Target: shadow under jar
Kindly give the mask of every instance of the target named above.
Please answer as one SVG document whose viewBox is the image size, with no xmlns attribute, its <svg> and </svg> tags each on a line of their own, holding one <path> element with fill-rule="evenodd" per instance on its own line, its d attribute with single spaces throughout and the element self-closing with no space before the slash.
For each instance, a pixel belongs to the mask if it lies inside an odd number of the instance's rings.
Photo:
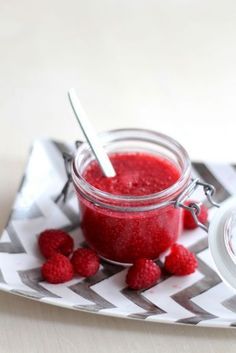
<svg viewBox="0 0 236 353">
<path fill-rule="evenodd" d="M 77 151 L 72 164 L 72 179 L 79 203 L 81 226 L 84 236 L 89 246 L 95 250 L 103 259 L 117 263 L 128 264 L 141 257 L 156 259 L 161 253 L 169 248 L 177 239 L 182 230 L 182 209 L 174 206 L 174 201 L 185 189 L 190 182 L 191 164 L 187 152 L 177 141 L 165 135 L 153 131 L 140 129 L 122 129 L 113 130 L 100 134 L 100 138 L 107 152 L 111 157 L 120 154 L 130 155 L 134 154 L 142 156 L 147 155 L 156 157 L 168 164 L 178 172 L 178 179 L 168 187 L 160 191 L 145 195 L 129 195 L 113 194 L 95 187 L 85 179 L 85 173 L 91 163 L 95 163 L 93 154 L 87 143 L 82 143 Z"/>
</svg>

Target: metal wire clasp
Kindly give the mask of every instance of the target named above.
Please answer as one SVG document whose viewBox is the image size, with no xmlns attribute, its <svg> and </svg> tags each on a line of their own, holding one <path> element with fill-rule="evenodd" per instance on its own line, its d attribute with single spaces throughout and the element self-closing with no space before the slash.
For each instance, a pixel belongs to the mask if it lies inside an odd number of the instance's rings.
<svg viewBox="0 0 236 353">
<path fill-rule="evenodd" d="M 186 206 L 185 202 L 189 197 L 199 186 L 202 187 L 205 194 L 208 200 L 211 205 L 217 207 L 221 207 L 218 203 L 213 200 L 213 197 L 215 193 L 215 187 L 212 185 L 207 183 L 201 182 L 197 177 L 196 179 L 192 179 L 192 180 L 186 189 L 179 195 L 175 201 L 174 205 L 176 208 L 180 207 L 191 212 L 193 218 L 197 225 L 201 228 L 207 232 L 208 232 L 208 226 L 202 223 L 198 220 L 198 216 L 200 212 L 200 203 L 197 203 L 193 202 L 187 205 Z"/>
</svg>

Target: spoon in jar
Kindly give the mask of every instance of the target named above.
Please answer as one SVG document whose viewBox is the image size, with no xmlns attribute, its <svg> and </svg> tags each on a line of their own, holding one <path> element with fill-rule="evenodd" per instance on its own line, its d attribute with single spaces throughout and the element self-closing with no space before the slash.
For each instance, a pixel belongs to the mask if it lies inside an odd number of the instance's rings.
<svg viewBox="0 0 236 353">
<path fill-rule="evenodd" d="M 116 173 L 108 156 L 100 141 L 83 108 L 76 94 L 75 90 L 72 87 L 68 92 L 68 97 L 76 118 L 87 141 L 97 161 L 103 172 L 104 176 L 109 177 L 115 177 Z"/>
</svg>

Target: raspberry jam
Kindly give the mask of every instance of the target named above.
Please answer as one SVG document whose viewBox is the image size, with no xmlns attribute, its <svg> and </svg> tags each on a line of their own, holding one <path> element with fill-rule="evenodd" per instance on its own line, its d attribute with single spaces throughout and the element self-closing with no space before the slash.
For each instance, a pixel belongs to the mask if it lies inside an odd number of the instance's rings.
<svg viewBox="0 0 236 353">
<path fill-rule="evenodd" d="M 90 247 L 97 251 L 100 256 L 108 260 L 123 263 L 131 263 L 136 259 L 142 257 L 155 259 L 175 242 L 182 229 L 182 211 L 165 202 L 177 196 L 189 180 L 189 173 L 183 178 L 184 159 L 182 164 L 170 152 L 174 155 L 178 152 L 166 148 L 162 140 L 159 147 L 158 137 L 163 139 L 163 135 L 143 130 L 116 130 L 109 133 L 117 135 L 126 132 L 125 138 L 115 143 L 111 141 L 108 150 L 111 161 L 116 172 L 116 176 L 112 178 L 104 177 L 96 161 L 92 160 L 91 153 L 84 143 L 79 149 L 73 164 L 72 172 L 73 180 L 79 203 L 82 230 L 85 238 Z M 138 134 L 145 134 L 137 139 Z M 150 133 L 149 140 L 147 145 L 147 137 Z M 126 136 L 128 132 L 131 136 Z"/>
</svg>

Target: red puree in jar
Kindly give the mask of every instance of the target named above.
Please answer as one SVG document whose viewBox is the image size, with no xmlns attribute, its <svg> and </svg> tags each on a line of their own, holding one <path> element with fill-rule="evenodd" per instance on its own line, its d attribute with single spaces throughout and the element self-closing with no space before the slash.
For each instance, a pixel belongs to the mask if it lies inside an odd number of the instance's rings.
<svg viewBox="0 0 236 353">
<path fill-rule="evenodd" d="M 114 204 L 124 207 L 123 211 L 109 209 L 97 206 L 83 198 L 79 193 L 80 206 L 82 223 L 81 224 L 84 235 L 89 245 L 105 258 L 113 261 L 129 263 L 140 257 L 145 257 L 155 259 L 173 243 L 175 242 L 181 230 L 182 225 L 180 214 L 181 210 L 175 209 L 172 205 L 149 211 L 127 212 L 125 209 L 125 201 L 119 201 L 115 200 Z M 143 196 L 159 192 L 173 185 L 180 178 L 180 172 L 176 165 L 163 157 L 145 153 L 117 153 L 109 156 L 116 172 L 116 176 L 112 178 L 108 178 L 104 177 L 97 162 L 93 162 L 88 166 L 83 175 L 85 180 L 96 188 L 114 195 Z M 141 202 L 138 206 L 142 206 Z"/>
</svg>

